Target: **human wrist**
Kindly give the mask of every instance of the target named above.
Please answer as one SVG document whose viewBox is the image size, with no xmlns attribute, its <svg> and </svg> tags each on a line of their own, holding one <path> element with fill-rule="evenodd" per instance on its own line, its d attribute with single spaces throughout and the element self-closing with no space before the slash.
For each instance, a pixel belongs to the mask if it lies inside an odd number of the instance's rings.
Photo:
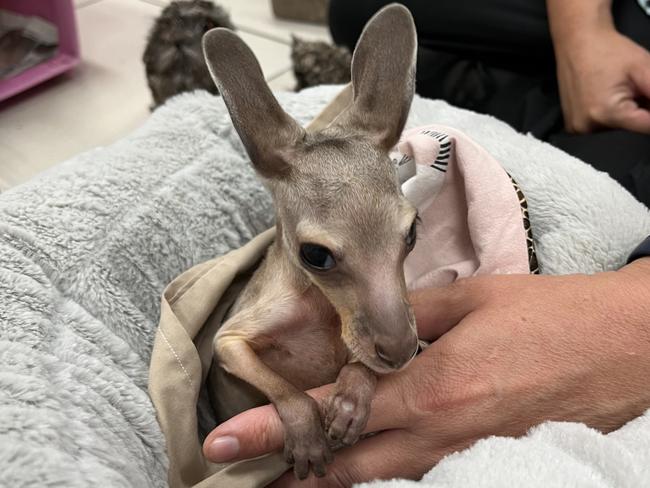
<svg viewBox="0 0 650 488">
<path fill-rule="evenodd" d="M 611 10 L 611 0 L 547 0 L 547 7 L 551 34 L 556 54 L 559 57 L 566 53 L 588 48 L 594 40 L 601 39 L 605 35 L 617 32 L 616 31 Z"/>
</svg>

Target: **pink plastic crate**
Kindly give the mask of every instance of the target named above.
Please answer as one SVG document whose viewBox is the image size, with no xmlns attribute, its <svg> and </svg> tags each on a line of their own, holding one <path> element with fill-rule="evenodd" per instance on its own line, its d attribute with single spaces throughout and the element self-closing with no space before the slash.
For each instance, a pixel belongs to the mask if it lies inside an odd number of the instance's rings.
<svg viewBox="0 0 650 488">
<path fill-rule="evenodd" d="M 80 59 L 79 46 L 74 11 L 73 0 L 0 0 L 0 8 L 8 10 L 25 15 L 34 15 L 39 16 L 55 24 L 58 30 L 59 40 L 59 46 L 56 56 L 9 79 L 0 81 L 0 101 L 4 100 L 27 89 L 67 71 L 71 69 L 79 63 Z"/>
</svg>

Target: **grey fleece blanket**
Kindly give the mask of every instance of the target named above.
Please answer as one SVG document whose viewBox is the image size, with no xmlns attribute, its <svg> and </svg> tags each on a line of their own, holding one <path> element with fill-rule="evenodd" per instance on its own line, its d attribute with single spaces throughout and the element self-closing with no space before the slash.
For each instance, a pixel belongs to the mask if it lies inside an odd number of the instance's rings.
<svg viewBox="0 0 650 488">
<path fill-rule="evenodd" d="M 82 154 L 30 182 L 0 195 L 0 486 L 139 487 L 166 486 L 165 446 L 146 389 L 148 362 L 158 316 L 160 293 L 172 278 L 193 265 L 236 248 L 272 224 L 271 198 L 256 180 L 221 100 L 201 92 L 177 97 L 156 112 L 142 128 L 119 143 Z M 650 232 L 649 211 L 608 178 L 547 145 L 518 134 L 494 119 L 455 109 L 443 103 L 416 99 L 408 126 L 436 123 L 458 127 L 488 149 L 519 182 L 528 198 L 541 266 L 546 273 L 593 272 L 620 266 L 630 250 Z M 297 94 L 282 94 L 281 103 L 303 123 L 308 122 L 338 89 L 324 87 Z M 468 486 L 453 477 L 472 468 L 459 457 L 444 466 L 448 486 Z M 498 459 L 498 448 L 491 457 L 500 481 L 508 480 L 509 458 Z M 627 438 L 648 443 L 650 426 L 640 423 Z M 637 466 L 644 458 L 633 449 L 625 452 L 627 466 Z M 588 475 L 599 462 L 587 455 L 583 464 Z M 470 486 L 491 486 L 489 476 Z M 555 471 L 562 469 L 562 459 L 554 461 Z M 544 442 L 554 444 L 553 436 L 546 436 Z"/>
</svg>

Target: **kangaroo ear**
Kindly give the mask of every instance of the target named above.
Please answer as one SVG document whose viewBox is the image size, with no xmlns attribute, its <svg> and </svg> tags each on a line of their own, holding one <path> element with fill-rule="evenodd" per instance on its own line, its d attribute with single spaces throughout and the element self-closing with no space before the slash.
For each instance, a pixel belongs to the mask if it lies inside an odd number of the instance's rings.
<svg viewBox="0 0 650 488">
<path fill-rule="evenodd" d="M 389 149 L 397 143 L 406 121 L 414 93 L 417 40 L 414 22 L 408 9 L 398 4 L 390 4 L 382 9 L 369 20 L 363 31 L 353 54 L 351 70 L 352 75 L 353 101 L 350 107 L 333 122 L 347 129 L 362 130 L 375 139 L 382 148 Z"/>
<path fill-rule="evenodd" d="M 203 49 L 209 71 L 229 111 L 233 124 L 239 135 L 254 166 L 266 178 L 281 177 L 289 172 L 292 149 L 304 136 L 304 131 L 300 125 L 281 108 L 264 79 L 262 71 L 258 62 L 250 48 L 230 29 L 216 28 L 207 32 L 203 38 Z"/>
</svg>

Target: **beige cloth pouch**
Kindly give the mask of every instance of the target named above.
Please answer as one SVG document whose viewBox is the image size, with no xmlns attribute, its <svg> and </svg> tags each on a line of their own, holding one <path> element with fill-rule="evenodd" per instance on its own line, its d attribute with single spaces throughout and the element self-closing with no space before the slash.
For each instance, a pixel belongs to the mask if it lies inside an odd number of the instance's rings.
<svg viewBox="0 0 650 488">
<path fill-rule="evenodd" d="M 275 237 L 275 229 L 269 229 L 242 247 L 223 256 L 198 265 L 180 275 L 165 288 L 162 301 L 160 322 L 153 348 L 149 379 L 149 393 L 155 406 L 159 423 L 166 439 L 169 462 L 169 487 L 233 487 L 250 488 L 264 486 L 284 472 L 288 467 L 279 453 L 228 465 L 210 464 L 202 455 L 197 422 L 197 404 L 201 387 L 205 381 L 212 358 L 212 341 L 228 310 Z"/>
</svg>

